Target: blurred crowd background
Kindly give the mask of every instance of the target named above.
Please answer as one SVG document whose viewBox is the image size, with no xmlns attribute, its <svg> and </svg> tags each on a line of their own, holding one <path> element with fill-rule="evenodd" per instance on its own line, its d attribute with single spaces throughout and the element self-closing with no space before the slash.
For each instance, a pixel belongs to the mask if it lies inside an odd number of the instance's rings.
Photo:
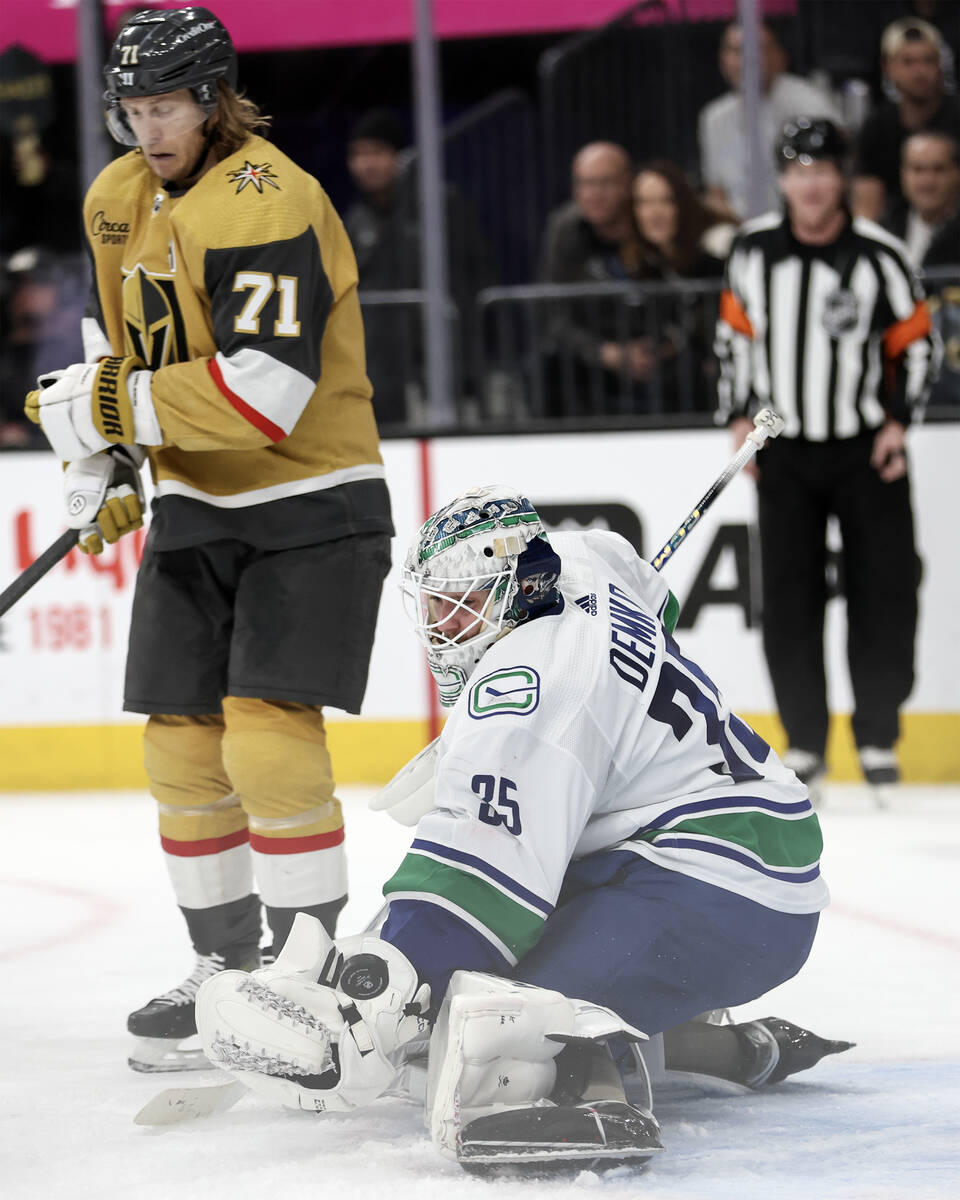
<svg viewBox="0 0 960 1200">
<path fill-rule="evenodd" d="M 451 398 L 442 407 L 431 401 L 426 381 L 413 63 L 409 42 L 240 51 L 240 85 L 273 117 L 271 140 L 319 179 L 341 213 L 356 251 L 375 406 L 384 437 L 448 430 L 475 431 L 711 425 L 716 404 L 712 336 L 724 257 L 740 222 L 778 203 L 772 149 L 780 122 L 796 114 L 832 116 L 850 136 L 853 210 L 879 221 L 905 240 L 925 283 L 945 348 L 943 369 L 928 410 L 928 420 L 960 420 L 960 99 L 956 93 L 960 32 L 960 0 L 757 0 L 762 155 L 749 155 L 743 135 L 743 38 L 734 1 L 641 0 L 595 28 L 440 39 L 437 47 L 441 92 L 441 154 L 446 222 Z M 75 64 L 46 61 L 5 34 L 0 42 L 0 450 L 46 446 L 40 432 L 22 419 L 23 397 L 39 373 L 82 359 L 79 329 L 89 283 L 80 214 L 83 189 Z M 136 6 L 103 8 L 103 53 L 122 21 Z M 210 5 L 230 27 L 231 4 Z"/>
</svg>

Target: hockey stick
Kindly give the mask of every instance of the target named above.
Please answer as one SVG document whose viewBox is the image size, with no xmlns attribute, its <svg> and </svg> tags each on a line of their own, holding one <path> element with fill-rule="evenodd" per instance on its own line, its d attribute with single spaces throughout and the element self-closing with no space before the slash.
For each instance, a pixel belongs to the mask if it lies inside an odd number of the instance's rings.
<svg viewBox="0 0 960 1200">
<path fill-rule="evenodd" d="M 0 593 L 0 616 L 2 616 L 38 582 L 47 572 L 69 553 L 79 540 L 80 530 L 71 529 L 66 531 L 27 567 L 7 589 Z"/>
<path fill-rule="evenodd" d="M 776 438 L 784 427 L 784 420 L 771 409 L 763 409 L 754 416 L 754 429 L 748 434 L 744 444 L 713 483 L 681 525 L 651 560 L 654 569 L 659 572 L 695 525 L 730 481 L 755 455 L 763 446 L 768 438 Z"/>
</svg>

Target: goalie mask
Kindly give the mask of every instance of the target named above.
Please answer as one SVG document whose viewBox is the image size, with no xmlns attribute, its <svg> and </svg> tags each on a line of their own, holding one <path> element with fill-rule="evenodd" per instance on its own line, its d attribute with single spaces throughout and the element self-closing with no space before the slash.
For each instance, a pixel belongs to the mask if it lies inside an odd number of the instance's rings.
<svg viewBox="0 0 960 1200">
<path fill-rule="evenodd" d="M 558 587 L 560 560 L 550 544 L 538 514 L 528 498 L 507 487 L 492 485 L 469 490 L 442 508 L 423 525 L 405 557 L 401 585 L 406 610 L 423 645 L 444 706 L 453 706 L 478 662 L 493 642 L 521 623 L 558 608 L 562 601 Z"/>
</svg>

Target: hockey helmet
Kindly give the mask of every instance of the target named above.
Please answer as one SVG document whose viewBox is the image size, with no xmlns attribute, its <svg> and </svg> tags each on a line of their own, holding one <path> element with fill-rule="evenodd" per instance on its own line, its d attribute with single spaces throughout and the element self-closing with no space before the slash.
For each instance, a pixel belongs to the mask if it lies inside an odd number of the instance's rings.
<svg viewBox="0 0 960 1200">
<path fill-rule="evenodd" d="M 797 162 L 806 166 L 817 160 L 832 160 L 842 170 L 848 151 L 847 138 L 830 119 L 799 116 L 787 121 L 782 127 L 775 151 L 775 157 L 778 169 L 782 170 L 792 163 Z"/>
<path fill-rule="evenodd" d="M 237 56 L 229 34 L 217 17 L 205 7 L 192 6 L 169 11 L 145 10 L 137 13 L 124 24 L 112 47 L 104 71 L 107 122 L 114 139 L 131 146 L 137 143 L 121 106 L 122 99 L 152 96 L 189 89 L 204 112 L 209 116 L 217 105 L 217 83 L 222 78 L 235 91 L 237 84 Z"/>
<path fill-rule="evenodd" d="M 436 512 L 420 529 L 405 557 L 401 585 L 406 611 L 424 648 L 444 706 L 454 705 L 478 661 L 497 639 L 519 624 L 556 609 L 560 603 L 559 585 L 560 559 L 551 546 L 541 520 L 529 499 L 509 487 L 489 485 L 468 490 Z"/>
</svg>

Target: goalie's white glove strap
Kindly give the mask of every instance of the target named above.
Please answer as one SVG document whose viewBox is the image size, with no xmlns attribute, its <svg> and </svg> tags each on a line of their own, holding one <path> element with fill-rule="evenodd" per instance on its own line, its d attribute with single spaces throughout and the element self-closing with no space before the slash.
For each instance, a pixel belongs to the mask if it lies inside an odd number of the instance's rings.
<svg viewBox="0 0 960 1200">
<path fill-rule="evenodd" d="M 434 808 L 434 785 L 439 737 L 430 743 L 413 758 L 378 792 L 369 801 L 369 808 L 373 811 L 384 811 L 401 825 L 414 828 L 421 818 Z"/>
</svg>

